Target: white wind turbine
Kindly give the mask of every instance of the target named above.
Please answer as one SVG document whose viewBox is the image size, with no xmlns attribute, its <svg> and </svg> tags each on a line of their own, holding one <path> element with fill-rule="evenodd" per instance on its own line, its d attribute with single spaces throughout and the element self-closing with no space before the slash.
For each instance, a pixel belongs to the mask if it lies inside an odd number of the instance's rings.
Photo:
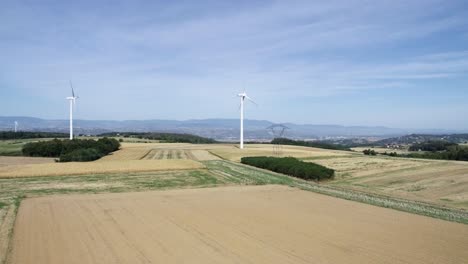
<svg viewBox="0 0 468 264">
<path fill-rule="evenodd" d="M 16 121 L 14 121 L 14 131 L 16 134 L 18 126 L 18 122 Z"/>
<path fill-rule="evenodd" d="M 247 99 L 256 105 L 258 105 L 249 97 L 248 97 L 244 89 L 244 92 L 238 94 L 238 97 L 240 97 L 240 149 L 243 149 L 244 147 L 244 133 L 243 129 L 244 109 L 244 100 Z"/>
<path fill-rule="evenodd" d="M 67 101 L 68 99 L 70 103 L 70 140 L 74 139 L 73 138 L 73 114 L 74 106 L 76 102 L 76 99 L 80 97 L 76 96 L 75 97 L 74 91 L 71 80 L 70 82 L 70 86 L 72 91 L 72 96 L 70 97 L 66 97 Z"/>
</svg>

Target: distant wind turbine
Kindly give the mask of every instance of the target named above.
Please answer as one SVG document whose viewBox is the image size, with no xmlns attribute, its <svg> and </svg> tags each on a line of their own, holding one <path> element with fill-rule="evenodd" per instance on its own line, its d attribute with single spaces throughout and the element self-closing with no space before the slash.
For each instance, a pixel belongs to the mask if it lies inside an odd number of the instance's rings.
<svg viewBox="0 0 468 264">
<path fill-rule="evenodd" d="M 66 97 L 67 101 L 68 99 L 70 103 L 70 140 L 74 139 L 73 138 L 73 113 L 74 107 L 76 103 L 76 99 L 80 98 L 79 97 L 75 95 L 72 83 L 70 80 L 70 85 L 72 92 L 72 96 L 70 97 Z"/>
<path fill-rule="evenodd" d="M 18 126 L 18 122 L 16 121 L 14 121 L 14 131 L 16 134 Z"/>
<path fill-rule="evenodd" d="M 244 116 L 244 100 L 247 99 L 256 105 L 258 105 L 249 97 L 248 97 L 244 89 L 244 92 L 238 94 L 238 97 L 240 97 L 240 149 L 243 149 L 244 147 L 244 126 L 243 122 Z"/>
</svg>

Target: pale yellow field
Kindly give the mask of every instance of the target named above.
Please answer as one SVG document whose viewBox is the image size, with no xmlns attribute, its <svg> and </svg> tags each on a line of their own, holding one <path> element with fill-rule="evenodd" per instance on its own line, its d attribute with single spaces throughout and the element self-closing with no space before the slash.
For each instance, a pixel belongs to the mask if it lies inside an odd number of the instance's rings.
<svg viewBox="0 0 468 264">
<path fill-rule="evenodd" d="M 381 173 L 387 173 L 393 171 L 400 171 L 405 169 L 422 167 L 434 164 L 434 160 L 422 160 L 403 158 L 395 158 L 380 156 L 352 155 L 352 156 L 322 159 L 315 159 L 310 161 L 316 163 L 317 163 L 336 170 L 336 177 L 337 179 L 349 177 L 359 177 L 375 175 Z M 437 160 L 435 164 L 439 164 Z"/>
<path fill-rule="evenodd" d="M 121 147 L 120 150 L 114 152 L 109 155 L 104 157 L 99 160 L 101 161 L 124 160 L 139 160 L 143 158 L 157 143 L 127 143 L 123 142 L 125 143 L 121 143 Z"/>
<path fill-rule="evenodd" d="M 201 161 L 216 160 L 220 160 L 220 158 L 212 154 L 206 150 L 190 150 L 191 154 L 193 155 L 195 159 Z"/>
<path fill-rule="evenodd" d="M 120 150 L 102 158 L 98 161 L 128 160 L 140 160 L 145 159 L 149 160 L 170 159 L 190 159 L 203 161 L 208 160 L 218 160 L 220 158 L 209 153 L 207 149 L 227 148 L 231 148 L 231 146 L 223 145 L 198 145 L 183 143 L 123 143 Z"/>
<path fill-rule="evenodd" d="M 176 153 L 170 151 L 177 151 L 182 150 L 188 153 L 187 158 L 198 160 L 215 160 L 221 157 L 225 159 L 238 162 L 242 157 L 249 156 L 271 156 L 275 155 L 273 148 L 275 146 L 268 144 L 248 144 L 245 149 L 241 150 L 236 145 L 224 144 L 199 144 L 177 143 L 123 143 L 121 149 L 108 156 L 102 158 L 101 161 L 118 160 L 158 159 L 159 155 L 155 153 L 162 150 L 167 152 Z M 295 146 L 282 146 L 282 156 L 290 156 L 304 158 L 330 157 L 337 156 L 349 156 L 355 154 L 350 152 L 328 150 Z M 167 153 L 162 157 L 167 159 Z"/>
<path fill-rule="evenodd" d="M 204 168 L 204 165 L 196 161 L 186 159 L 188 160 L 117 160 L 111 161 L 77 162 L 42 164 L 16 165 L 12 165 L 0 167 L 0 177 L 18 177 L 41 176 L 79 175 L 90 174 L 122 173 L 154 171 L 175 170 L 197 169 Z"/>
<path fill-rule="evenodd" d="M 243 150 L 240 149 L 236 146 L 225 147 L 225 148 L 210 149 L 210 153 L 211 152 L 225 159 L 233 161 L 239 162 L 242 157 L 253 156 L 275 156 L 274 149 L 274 145 L 268 144 L 247 144 Z M 328 150 L 322 149 L 305 147 L 297 146 L 282 146 L 281 151 L 281 156 L 290 156 L 300 158 L 313 158 L 322 157 L 345 156 L 350 156 L 354 154 L 354 153 L 343 151 Z"/>
<path fill-rule="evenodd" d="M 336 264 L 387 263 L 391 264 L 406 263 L 418 264 L 435 263 L 454 264 L 465 263 L 468 258 L 468 225 L 459 224 L 344 200 L 282 186 L 249 186 L 118 194 L 52 196 L 25 200 L 20 207 L 16 223 L 10 260 L 11 264 L 160 263 L 330 263 Z"/>
<path fill-rule="evenodd" d="M 52 158 L 30 157 L 18 157 L 0 156 L 0 167 L 10 165 L 18 165 L 35 164 L 50 163 L 54 163 L 56 159 Z"/>
<path fill-rule="evenodd" d="M 335 169 L 336 171 L 336 179 L 327 184 L 339 185 L 347 188 L 351 188 L 369 192 L 383 193 L 389 195 L 408 199 L 417 200 L 455 207 L 468 209 L 468 162 L 413 159 L 401 158 L 396 158 L 381 156 L 363 156 L 352 156 L 347 158 L 317 159 L 310 161 Z"/>
</svg>

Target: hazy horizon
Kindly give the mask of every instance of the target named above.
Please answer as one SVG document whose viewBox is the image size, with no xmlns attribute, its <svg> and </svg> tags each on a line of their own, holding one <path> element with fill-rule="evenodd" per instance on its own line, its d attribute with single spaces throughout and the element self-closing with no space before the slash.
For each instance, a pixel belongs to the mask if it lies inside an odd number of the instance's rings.
<svg viewBox="0 0 468 264">
<path fill-rule="evenodd" d="M 265 119 L 252 119 L 248 118 L 244 120 L 248 129 L 248 122 L 269 122 L 275 124 L 290 124 L 302 126 L 304 125 L 323 126 L 330 126 L 353 127 L 382 128 L 385 128 L 399 130 L 406 130 L 410 133 L 419 133 L 425 131 L 432 131 L 434 132 L 440 130 L 439 133 L 468 133 L 468 129 L 455 129 L 439 127 L 433 128 L 423 128 L 401 127 L 395 127 L 376 125 L 364 125 L 356 124 L 346 125 L 335 123 L 310 123 L 288 122 L 289 121 L 281 122 L 276 122 L 271 120 Z M 208 118 L 186 119 L 86 119 L 80 118 L 74 119 L 75 123 L 81 121 L 99 122 L 100 121 L 122 122 L 135 121 L 139 122 L 152 121 L 164 121 L 187 122 L 194 121 L 217 120 L 225 120 L 234 121 L 238 122 L 239 119 L 234 117 L 235 118 Z M 33 116 L 0 116 L 0 118 L 36 118 L 48 121 L 63 121 L 68 123 L 68 119 L 64 118 L 44 118 Z M 14 125 L 12 121 L 11 126 L 12 130 Z M 19 123 L 20 129 L 23 124 Z"/>
<path fill-rule="evenodd" d="M 148 1 L 76 2 L 46 1 L 37 2 L 5 1 L 0 2 L 0 56 L 3 62 L 0 66 L 0 116 L 31 116 L 46 119 L 68 119 L 69 79 L 73 81 L 78 98 L 75 118 L 89 120 L 181 120 L 223 118 L 239 118 L 237 93 L 245 90 L 258 103 L 258 107 L 247 103 L 246 118 L 284 123 L 356 126 L 382 126 L 394 128 L 468 130 L 468 55 L 468 5 L 463 1 L 431 1 L 332 1 L 322 2 L 300 1 L 237 1 L 233 3 L 214 1 L 180 1 L 162 2 Z"/>
</svg>

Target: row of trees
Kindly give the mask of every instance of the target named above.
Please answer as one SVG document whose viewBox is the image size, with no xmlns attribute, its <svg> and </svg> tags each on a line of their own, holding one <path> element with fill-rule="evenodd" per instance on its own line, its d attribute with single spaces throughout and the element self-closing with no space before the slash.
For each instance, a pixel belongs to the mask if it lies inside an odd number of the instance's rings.
<svg viewBox="0 0 468 264">
<path fill-rule="evenodd" d="M 41 157 L 58 157 L 60 162 L 79 161 L 90 161 L 98 159 L 110 153 L 119 149 L 120 144 L 117 140 L 110 138 L 102 138 L 97 140 L 89 139 L 84 139 L 62 140 L 56 139 L 49 141 L 32 142 L 24 145 L 22 151 L 24 156 Z"/>
<path fill-rule="evenodd" d="M 307 180 L 314 180 L 319 181 L 325 179 L 333 179 L 334 175 L 334 170 L 314 163 L 306 162 L 297 159 L 292 157 L 286 157 L 282 158 L 274 157 L 268 157 L 263 156 L 259 157 L 245 157 L 241 159 L 241 163 L 276 172 Z"/>
<path fill-rule="evenodd" d="M 0 131 L 0 140 L 18 139 L 22 139 L 43 138 L 64 138 L 68 137 L 68 134 L 63 133 L 45 132 L 30 132 L 20 131 L 16 132 L 10 131 Z"/>
<path fill-rule="evenodd" d="M 412 158 L 438 159 L 447 160 L 451 160 L 468 161 L 468 148 L 463 146 L 455 145 L 456 146 L 451 146 L 446 149 L 448 150 L 442 151 L 429 152 L 421 153 L 413 153 L 402 155 L 398 155 L 400 156 Z"/>
<path fill-rule="evenodd" d="M 416 143 L 412 144 L 409 148 L 410 151 L 420 151 L 418 150 L 425 151 L 432 151 L 430 152 L 437 151 L 445 151 L 449 149 L 450 147 L 457 146 L 457 144 L 451 142 L 440 140 L 437 141 L 428 141 L 420 143 Z"/>
<path fill-rule="evenodd" d="M 417 152 L 405 154 L 399 154 L 396 152 L 389 152 L 381 153 L 381 155 L 391 156 L 394 157 L 413 158 L 430 159 L 451 160 L 468 161 L 468 147 L 462 146 L 455 144 L 451 143 L 444 149 L 440 150 L 443 145 L 441 144 L 426 144 L 420 143 L 419 146 L 430 146 L 424 149 L 438 149 L 438 151 L 433 151 Z M 376 155 L 374 150 L 363 150 L 364 154 L 369 155 Z M 369 151 L 374 152 L 375 154 L 369 154 Z"/>
<path fill-rule="evenodd" d="M 271 144 L 290 145 L 302 146 L 319 148 L 337 150 L 343 150 L 350 151 L 350 148 L 346 146 L 338 144 L 329 143 L 318 141 L 311 141 L 295 140 L 284 138 L 276 138 L 271 141 Z"/>
<path fill-rule="evenodd" d="M 114 137 L 118 136 L 122 136 L 126 138 L 134 138 L 154 140 L 158 140 L 170 143 L 183 143 L 202 144 L 206 144 L 217 143 L 217 141 L 213 139 L 198 136 L 190 134 L 168 133 L 159 133 L 155 132 L 153 133 L 107 133 L 99 135 L 101 136 L 110 136 Z"/>
</svg>

